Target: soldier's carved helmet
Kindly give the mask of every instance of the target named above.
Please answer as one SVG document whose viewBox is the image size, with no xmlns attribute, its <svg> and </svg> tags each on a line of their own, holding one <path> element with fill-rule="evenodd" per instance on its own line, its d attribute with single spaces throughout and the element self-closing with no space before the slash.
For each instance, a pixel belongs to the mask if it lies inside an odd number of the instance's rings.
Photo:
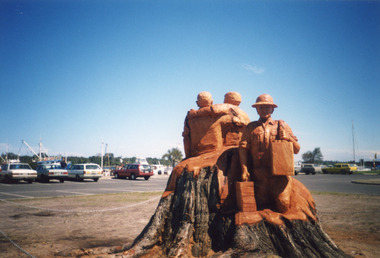
<svg viewBox="0 0 380 258">
<path fill-rule="evenodd" d="M 197 104 L 200 108 L 210 106 L 213 104 L 212 95 L 208 92 L 200 92 L 197 97 L 197 101 L 196 102 Z"/>
<path fill-rule="evenodd" d="M 256 103 L 252 105 L 252 107 L 256 107 L 260 105 L 270 105 L 274 107 L 275 108 L 279 107 L 274 103 L 274 102 L 272 97 L 268 94 L 263 94 L 258 97 L 257 96 Z"/>
<path fill-rule="evenodd" d="M 241 95 L 237 92 L 229 92 L 225 94 L 224 99 L 224 103 L 230 104 L 234 105 L 239 106 L 242 100 Z"/>
</svg>

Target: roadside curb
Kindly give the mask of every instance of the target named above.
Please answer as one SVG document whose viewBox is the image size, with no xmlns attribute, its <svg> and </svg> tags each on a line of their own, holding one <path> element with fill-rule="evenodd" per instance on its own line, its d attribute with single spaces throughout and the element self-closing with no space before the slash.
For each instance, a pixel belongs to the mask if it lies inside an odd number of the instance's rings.
<svg viewBox="0 0 380 258">
<path fill-rule="evenodd" d="M 378 185 L 380 185 L 380 179 L 364 179 L 362 180 L 352 180 L 351 183 L 360 184 Z"/>
</svg>

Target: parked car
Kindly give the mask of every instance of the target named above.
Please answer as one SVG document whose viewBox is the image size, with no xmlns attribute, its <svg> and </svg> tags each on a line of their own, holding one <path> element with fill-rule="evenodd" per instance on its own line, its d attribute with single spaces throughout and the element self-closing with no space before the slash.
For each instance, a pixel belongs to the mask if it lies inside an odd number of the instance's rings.
<svg viewBox="0 0 380 258">
<path fill-rule="evenodd" d="M 145 180 L 147 180 L 152 176 L 154 175 L 153 171 L 150 165 L 146 164 L 135 163 L 133 164 L 128 164 L 124 165 L 121 169 L 117 170 L 114 170 L 114 177 L 118 179 L 124 178 L 128 178 L 132 180 L 134 180 L 138 177 L 144 177 Z"/>
<path fill-rule="evenodd" d="M 164 174 L 165 168 L 164 166 L 159 164 L 154 164 L 156 165 L 151 165 L 151 167 L 153 171 L 154 175 L 160 175 Z"/>
<path fill-rule="evenodd" d="M 301 170 L 301 165 L 295 165 L 294 168 L 294 174 L 297 175 L 298 175 L 298 174 Z"/>
<path fill-rule="evenodd" d="M 333 173 L 347 174 L 351 174 L 355 171 L 357 171 L 357 167 L 356 165 L 352 165 L 348 163 L 337 163 L 336 165 L 335 163 L 333 167 L 326 167 L 322 169 L 322 171 L 324 174 Z"/>
<path fill-rule="evenodd" d="M 97 164 L 91 163 L 83 163 L 85 164 L 80 164 L 72 165 L 70 169 L 68 171 L 68 177 L 72 179 L 76 179 L 76 181 L 82 181 L 85 179 L 92 179 L 96 182 L 98 181 L 101 176 L 102 178 L 102 171 L 101 167 Z"/>
<path fill-rule="evenodd" d="M 17 181 L 24 180 L 28 182 L 28 183 L 32 183 L 37 177 L 37 172 L 31 168 L 29 164 L 25 163 L 8 163 L 1 166 L 1 171 L 0 175 L 1 179 L 7 180 L 10 181 L 14 180 Z"/>
<path fill-rule="evenodd" d="M 68 179 L 68 172 L 65 168 L 64 170 L 59 163 L 54 163 L 56 164 L 42 164 L 38 165 L 36 169 L 37 173 L 37 180 L 41 181 L 42 182 L 49 182 L 49 180 L 53 179 L 57 179 L 62 183 L 66 180 Z"/>
<path fill-rule="evenodd" d="M 308 175 L 310 174 L 315 175 L 316 171 L 315 173 L 315 169 L 313 165 L 314 164 L 303 164 L 302 163 L 300 172 L 304 172 L 307 176 Z"/>
<path fill-rule="evenodd" d="M 104 166 L 103 169 L 103 175 L 106 176 L 112 176 L 113 174 L 113 169 L 114 171 L 116 167 L 114 166 Z"/>
</svg>

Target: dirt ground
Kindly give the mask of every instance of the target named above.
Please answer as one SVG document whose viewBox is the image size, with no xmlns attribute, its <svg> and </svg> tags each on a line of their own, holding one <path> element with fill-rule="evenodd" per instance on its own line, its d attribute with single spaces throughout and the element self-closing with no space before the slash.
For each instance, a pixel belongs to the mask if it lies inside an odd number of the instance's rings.
<svg viewBox="0 0 380 258">
<path fill-rule="evenodd" d="M 1 218 L 0 223 L 0 257 L 26 257 L 30 256 L 39 257 L 71 257 L 77 254 L 83 254 L 83 250 L 101 250 L 107 248 L 131 243 L 136 236 L 140 233 L 153 214 L 159 201 L 160 193 L 134 193 L 73 197 L 21 200 L 8 202 L 0 201 Z M 380 257 L 380 196 L 326 194 L 312 193 L 317 205 L 318 215 L 324 229 L 338 246 L 348 254 L 358 257 Z"/>
</svg>

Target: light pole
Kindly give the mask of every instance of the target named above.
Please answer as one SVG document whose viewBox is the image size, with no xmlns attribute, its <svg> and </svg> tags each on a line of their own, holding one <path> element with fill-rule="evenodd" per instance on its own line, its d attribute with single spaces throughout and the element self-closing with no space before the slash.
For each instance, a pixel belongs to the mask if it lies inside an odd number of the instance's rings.
<svg viewBox="0 0 380 258">
<path fill-rule="evenodd" d="M 103 148 L 104 142 L 102 138 L 101 149 L 101 167 L 103 171 Z"/>
</svg>

